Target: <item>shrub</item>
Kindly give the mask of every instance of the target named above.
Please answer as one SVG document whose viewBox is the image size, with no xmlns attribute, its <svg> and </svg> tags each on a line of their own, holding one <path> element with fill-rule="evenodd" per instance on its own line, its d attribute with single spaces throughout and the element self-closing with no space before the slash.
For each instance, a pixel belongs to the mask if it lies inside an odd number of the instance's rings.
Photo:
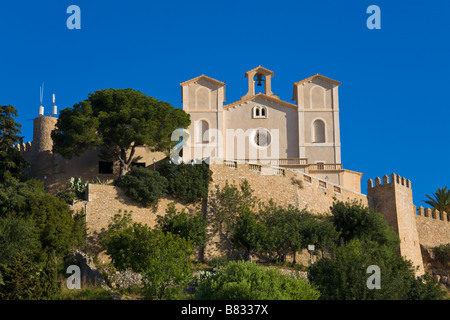
<svg viewBox="0 0 450 320">
<path fill-rule="evenodd" d="M 195 293 L 195 298 L 201 300 L 317 300 L 319 296 L 319 292 L 312 288 L 308 282 L 304 279 L 296 278 L 286 275 L 282 275 L 278 269 L 268 269 L 251 262 L 239 261 L 241 262 L 230 262 L 215 273 L 202 278 Z"/>
<path fill-rule="evenodd" d="M 52 299 L 60 293 L 61 289 L 60 283 L 57 278 L 57 273 L 55 257 L 53 254 L 48 255 L 43 263 L 37 263 L 23 252 L 22 252 L 6 264 L 0 264 L 0 300 L 25 300 L 48 299 Z"/>
<path fill-rule="evenodd" d="M 124 189 L 126 195 L 147 207 L 152 206 L 150 205 L 156 206 L 160 198 L 167 192 L 168 182 L 166 178 L 161 176 L 158 171 L 155 171 L 140 167 L 132 167 L 130 171 L 126 175 L 122 176 L 115 180 L 115 185 Z"/>
<path fill-rule="evenodd" d="M 208 188 L 210 177 L 210 171 L 208 167 L 205 163 L 197 164 L 186 164 L 182 163 L 177 165 L 167 162 L 165 162 L 158 170 L 168 181 L 167 193 L 175 197 L 188 203 L 194 203 L 206 199 L 208 195 Z"/>
<path fill-rule="evenodd" d="M 180 236 L 192 242 L 195 247 L 202 247 L 205 245 L 208 238 L 208 219 L 204 217 L 202 212 L 198 212 L 197 214 L 187 214 L 183 208 L 179 213 L 176 209 L 174 204 L 170 203 L 166 211 L 166 215 L 157 217 L 158 226 L 165 233 L 169 232 Z"/>
<path fill-rule="evenodd" d="M 192 246 L 191 242 L 179 236 L 169 233 L 165 233 L 160 230 L 152 230 L 147 226 L 139 223 L 135 223 L 131 226 L 110 234 L 105 240 L 106 253 L 112 258 L 114 266 L 120 270 L 125 270 L 129 268 L 136 272 L 143 273 L 144 292 L 147 297 L 153 299 L 173 299 L 179 294 L 192 278 L 191 271 L 192 262 L 190 256 L 192 253 Z"/>
<path fill-rule="evenodd" d="M 22 252 L 36 260 L 37 258 L 38 252 L 41 248 L 36 227 L 34 221 L 29 218 L 23 218 L 10 214 L 0 219 L 0 264 L 4 264 L 10 262 Z"/>
<path fill-rule="evenodd" d="M 439 288 L 439 284 L 432 282 L 428 275 L 420 277 L 415 277 L 415 271 L 411 263 L 396 253 L 382 246 L 373 246 L 373 242 L 365 242 L 355 239 L 338 247 L 331 258 L 322 258 L 310 267 L 309 280 L 321 293 L 321 299 L 330 300 L 421 300 L 428 299 L 432 300 L 444 298 L 445 293 Z M 372 265 L 377 265 L 380 269 L 381 284 L 379 289 L 369 289 L 366 282 L 370 276 L 367 272 L 367 268 Z"/>
<path fill-rule="evenodd" d="M 432 251 L 436 260 L 438 260 L 444 267 L 448 268 L 448 267 L 450 263 L 450 244 L 442 244 L 438 246 L 433 248 Z"/>
<path fill-rule="evenodd" d="M 332 219 L 333 223 L 340 235 L 340 239 L 345 242 L 349 242 L 354 239 L 359 239 L 365 241 L 371 241 L 379 245 L 384 245 L 395 251 L 399 248 L 400 241 L 398 236 L 392 227 L 388 225 L 388 224 L 381 214 L 377 212 L 373 209 L 363 205 L 355 200 L 356 201 L 348 202 L 337 201 L 331 206 Z"/>
</svg>

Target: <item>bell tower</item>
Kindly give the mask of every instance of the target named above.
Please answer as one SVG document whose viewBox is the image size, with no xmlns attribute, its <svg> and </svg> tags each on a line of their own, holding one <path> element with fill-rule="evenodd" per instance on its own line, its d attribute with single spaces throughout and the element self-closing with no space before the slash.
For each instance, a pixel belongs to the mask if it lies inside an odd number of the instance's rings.
<svg viewBox="0 0 450 320">
<path fill-rule="evenodd" d="M 246 72 L 244 77 L 248 78 L 248 91 L 246 95 L 241 98 L 242 99 L 248 98 L 253 96 L 256 94 L 256 90 L 255 86 L 263 86 L 264 90 L 263 94 L 277 98 L 279 97 L 272 93 L 271 86 L 271 80 L 273 76 L 273 72 L 259 65 L 258 67 Z"/>
</svg>

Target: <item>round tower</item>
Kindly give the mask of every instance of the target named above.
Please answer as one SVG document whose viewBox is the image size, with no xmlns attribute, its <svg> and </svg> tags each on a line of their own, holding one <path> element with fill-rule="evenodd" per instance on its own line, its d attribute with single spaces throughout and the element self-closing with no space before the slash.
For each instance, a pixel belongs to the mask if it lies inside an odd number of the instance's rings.
<svg viewBox="0 0 450 320">
<path fill-rule="evenodd" d="M 49 178 L 53 172 L 53 153 L 52 149 L 53 145 L 53 141 L 51 137 L 51 133 L 56 126 L 57 118 L 53 117 L 40 116 L 34 119 L 33 138 L 31 157 L 32 169 L 32 176 L 40 180 Z"/>
</svg>

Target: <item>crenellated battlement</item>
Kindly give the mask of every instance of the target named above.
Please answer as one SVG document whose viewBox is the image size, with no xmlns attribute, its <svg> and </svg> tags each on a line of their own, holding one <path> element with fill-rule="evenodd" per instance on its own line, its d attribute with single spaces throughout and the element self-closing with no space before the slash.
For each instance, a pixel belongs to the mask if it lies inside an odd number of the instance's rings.
<svg viewBox="0 0 450 320">
<path fill-rule="evenodd" d="M 390 176 L 384 175 L 382 179 L 378 177 L 375 178 L 375 184 L 374 186 L 374 181 L 371 179 L 368 180 L 368 189 L 371 189 L 379 187 L 383 187 L 383 186 L 396 184 L 400 186 L 411 189 L 411 182 L 410 180 L 395 174 L 396 173 L 392 173 Z"/>
<path fill-rule="evenodd" d="M 421 207 L 417 208 L 417 212 L 418 216 L 427 217 L 440 221 L 450 222 L 450 213 L 445 212 L 441 212 L 437 210 L 433 210 L 432 208 L 424 208 L 423 206 L 419 206 Z"/>
<path fill-rule="evenodd" d="M 15 146 L 20 152 L 22 156 L 25 160 L 29 162 L 31 161 L 32 147 L 32 142 L 28 141 L 27 143 L 18 144 Z"/>
<path fill-rule="evenodd" d="M 389 176 L 385 175 L 381 178 L 376 176 L 375 181 L 369 178 L 368 183 L 367 194 L 369 206 L 376 209 L 380 213 L 381 213 L 390 226 L 395 229 L 400 239 L 400 251 L 403 256 L 412 261 L 414 265 L 419 267 L 419 274 L 423 273 L 423 262 L 421 253 L 419 236 L 417 231 L 415 217 L 415 207 L 413 203 L 413 199 L 411 181 L 394 173 Z"/>
</svg>

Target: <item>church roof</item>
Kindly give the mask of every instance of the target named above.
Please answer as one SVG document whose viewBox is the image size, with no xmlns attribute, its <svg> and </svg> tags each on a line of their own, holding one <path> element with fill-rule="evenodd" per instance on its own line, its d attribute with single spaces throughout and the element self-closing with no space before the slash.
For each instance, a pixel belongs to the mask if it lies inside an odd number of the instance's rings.
<svg viewBox="0 0 450 320">
<path fill-rule="evenodd" d="M 297 97 L 296 85 L 297 87 L 298 85 L 310 82 L 316 78 L 336 85 L 340 85 L 342 83 L 340 82 L 324 76 L 317 73 L 317 74 L 307 78 L 294 83 L 293 90 L 293 97 L 292 101 L 295 101 Z"/>
<path fill-rule="evenodd" d="M 340 82 L 332 79 L 319 74 L 317 74 L 310 77 L 294 83 L 294 85 L 297 85 L 309 82 L 317 78 L 318 78 L 327 82 L 328 82 L 332 83 L 336 85 L 340 85 L 342 83 Z"/>
<path fill-rule="evenodd" d="M 248 74 L 252 72 L 253 71 L 262 71 L 262 73 L 266 75 L 270 75 L 273 76 L 274 72 L 270 70 L 265 68 L 260 65 L 259 66 L 246 72 L 245 75 L 245 77 L 248 77 Z"/>
<path fill-rule="evenodd" d="M 236 106 L 256 99 L 260 98 L 273 102 L 280 104 L 284 106 L 292 108 L 297 109 L 297 105 L 281 100 L 272 96 L 267 95 L 262 93 L 259 93 L 255 95 L 235 102 L 227 105 L 223 106 L 223 110 L 225 110 Z"/>
<path fill-rule="evenodd" d="M 220 86 L 225 86 L 225 83 L 207 76 L 202 74 L 202 75 L 199 76 L 181 83 L 179 84 L 182 86 L 188 85 L 188 84 L 196 82 L 199 80 L 203 79 L 203 80 L 216 84 Z"/>
<path fill-rule="evenodd" d="M 202 74 L 203 75 L 198 76 L 194 78 L 181 83 L 180 84 L 181 88 L 182 87 L 189 84 L 194 83 L 200 80 L 204 80 L 217 85 L 221 87 L 226 85 L 225 83 L 207 76 Z M 225 90 L 224 88 L 223 100 L 225 103 Z M 181 95 L 182 97 L 182 103 L 183 101 L 183 91 Z"/>
</svg>

